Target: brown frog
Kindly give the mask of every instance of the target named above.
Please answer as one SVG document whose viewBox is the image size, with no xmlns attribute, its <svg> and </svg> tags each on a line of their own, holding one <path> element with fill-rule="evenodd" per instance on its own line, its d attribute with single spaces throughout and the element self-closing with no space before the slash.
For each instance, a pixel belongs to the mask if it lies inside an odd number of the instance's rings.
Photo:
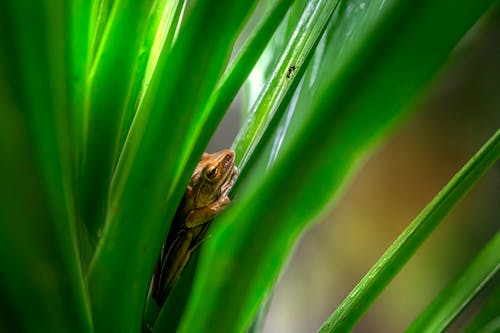
<svg viewBox="0 0 500 333">
<path fill-rule="evenodd" d="M 235 156 L 234 151 L 227 149 L 212 154 L 204 153 L 193 173 L 182 200 L 177 210 L 156 266 L 151 288 L 151 295 L 158 305 L 162 306 L 187 263 L 192 253 L 203 240 L 209 224 L 230 202 L 228 194 L 234 183 L 238 174 L 238 169 L 234 166 Z"/>
</svg>

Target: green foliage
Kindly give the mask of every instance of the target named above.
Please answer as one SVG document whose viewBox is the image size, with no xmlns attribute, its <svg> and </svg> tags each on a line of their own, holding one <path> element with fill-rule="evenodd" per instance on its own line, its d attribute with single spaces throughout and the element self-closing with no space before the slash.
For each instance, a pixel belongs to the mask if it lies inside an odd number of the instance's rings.
<svg viewBox="0 0 500 333">
<path fill-rule="evenodd" d="M 212 1 L 157 0 L 153 1 L 104 0 L 84 1 L 6 1 L 0 2 L 0 242 L 0 288 L 2 316 L 0 330 L 20 332 L 140 332 L 154 264 L 192 170 L 229 105 L 252 70 L 262 72 L 266 85 L 249 79 L 246 86 L 260 96 L 248 99 L 243 127 L 233 145 L 242 172 L 234 191 L 235 202 L 216 222 L 198 260 L 193 260 L 163 309 L 145 313 L 146 322 L 158 331 L 203 332 L 243 332 L 250 326 L 299 235 L 333 201 L 365 155 L 399 123 L 462 36 L 495 1 L 385 1 L 275 0 L 263 15 L 256 15 L 264 7 L 256 1 Z M 439 313 L 439 320 L 449 322 L 464 301 L 471 298 L 493 268 L 479 265 L 486 252 L 495 256 L 498 240 L 487 248 L 464 274 L 472 283 L 463 289 L 459 278 L 434 304 L 449 304 L 452 310 Z M 476 179 L 499 158 L 498 133 L 452 183 L 455 189 L 443 188 L 454 200 L 464 195 Z M 382 258 L 386 284 L 414 250 L 393 249 L 395 267 Z M 252 14 L 258 22 L 232 62 L 228 61 L 244 26 Z M 433 224 L 457 201 L 438 195 L 433 203 L 450 199 Z M 377 282 L 380 276 L 372 275 L 359 288 Z M 369 307 L 372 298 L 350 306 Z M 417 238 L 424 241 L 432 228 Z M 341 316 L 351 316 L 340 306 Z M 353 327 L 355 317 L 345 327 Z"/>
</svg>

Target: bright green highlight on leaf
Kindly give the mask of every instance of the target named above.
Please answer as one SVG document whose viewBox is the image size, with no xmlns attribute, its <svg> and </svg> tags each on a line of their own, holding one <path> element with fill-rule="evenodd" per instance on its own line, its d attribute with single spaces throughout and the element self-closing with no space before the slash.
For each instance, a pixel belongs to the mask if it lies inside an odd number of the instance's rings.
<svg viewBox="0 0 500 333">
<path fill-rule="evenodd" d="M 237 163 L 241 168 L 245 167 L 248 160 L 253 153 L 256 145 L 260 142 L 266 131 L 277 110 L 284 98 L 297 73 L 314 46 L 316 45 L 326 25 L 339 1 L 323 0 L 314 0 L 308 2 L 303 15 L 300 19 L 291 37 L 290 41 L 286 46 L 267 85 L 262 91 L 255 105 L 249 112 L 249 116 L 246 120 L 233 145 L 237 158 Z"/>
</svg>

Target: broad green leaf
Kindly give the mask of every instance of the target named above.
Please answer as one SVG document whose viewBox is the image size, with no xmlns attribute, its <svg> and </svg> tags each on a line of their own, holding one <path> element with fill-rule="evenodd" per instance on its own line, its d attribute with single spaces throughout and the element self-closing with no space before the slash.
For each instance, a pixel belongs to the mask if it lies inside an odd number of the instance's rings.
<svg viewBox="0 0 500 333">
<path fill-rule="evenodd" d="M 482 288 L 500 269 L 500 231 L 493 238 L 469 264 L 465 271 L 460 274 L 459 277 L 446 287 L 418 317 L 408 328 L 405 332 L 443 332 L 455 318 L 468 304 L 477 294 Z M 500 149 L 497 157 L 500 157 Z M 500 143 L 496 145 L 500 147 Z"/>
<path fill-rule="evenodd" d="M 181 24 L 186 4 L 186 0 L 163 0 L 155 2 L 147 22 L 145 37 L 141 46 L 137 64 L 134 73 L 133 80 L 129 95 L 127 97 L 126 106 L 120 122 L 120 136 L 118 145 L 121 149 L 125 140 L 137 108 L 146 92 L 161 52 L 167 53 L 173 46 Z"/>
<path fill-rule="evenodd" d="M 452 48 L 493 1 L 482 1 L 457 3 L 450 0 L 437 2 L 429 1 L 399 1 L 343 2 L 336 17 L 336 31 L 340 32 L 330 40 L 312 100 L 299 102 L 297 112 L 309 112 L 295 134 L 288 136 L 288 142 L 266 174 L 252 174 L 238 199 L 216 222 L 212 231 L 213 237 L 205 245 L 195 279 L 194 289 L 180 327 L 180 332 L 202 332 L 216 329 L 220 332 L 240 332 L 245 330 L 254 316 L 263 297 L 270 289 L 299 234 L 325 207 L 339 191 L 347 176 L 359 162 L 361 158 L 402 116 L 444 61 Z M 444 16 L 448 18 L 446 24 L 441 24 Z M 421 52 L 430 48 L 433 52 Z"/>
<path fill-rule="evenodd" d="M 97 17 L 105 26 L 100 43 L 96 44 L 96 53 L 88 76 L 85 105 L 83 130 L 84 142 L 84 149 L 82 159 L 82 169 L 79 175 L 82 218 L 89 231 L 92 240 L 96 244 L 98 234 L 103 225 L 107 206 L 107 201 L 112 174 L 119 152 L 119 133 L 121 123 L 137 66 L 149 21 L 150 13 L 157 1 L 140 1 L 118 0 L 113 2 L 108 18 Z"/>
<path fill-rule="evenodd" d="M 6 324 L 11 330 L 24 332 L 59 331 L 91 332 L 92 328 L 85 288 L 78 253 L 75 226 L 75 188 L 73 182 L 73 156 L 71 130 L 73 120 L 69 111 L 72 97 L 69 90 L 71 76 L 70 41 L 67 32 L 69 28 L 69 3 L 59 1 L 35 2 L 3 1 L 0 5 L 0 99 L 1 103 L 0 120 L 0 242 L 1 290 L 3 307 L 7 307 L 11 322 Z"/>
</svg>

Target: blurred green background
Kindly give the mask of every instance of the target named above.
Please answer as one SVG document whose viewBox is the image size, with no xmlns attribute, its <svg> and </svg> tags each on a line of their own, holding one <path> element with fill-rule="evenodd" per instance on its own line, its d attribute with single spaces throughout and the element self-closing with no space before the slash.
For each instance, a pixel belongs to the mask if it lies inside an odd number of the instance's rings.
<svg viewBox="0 0 500 333">
<path fill-rule="evenodd" d="M 413 114 L 365 163 L 340 199 L 314 227 L 304 234 L 286 268 L 282 273 L 273 296 L 264 329 L 265 333 L 287 332 L 292 333 L 315 332 L 328 316 L 410 222 L 493 133 L 500 125 L 500 9 L 489 13 L 464 37 L 415 109 Z M 500 227 L 500 167 L 497 163 L 453 211 L 375 303 L 352 332 L 402 332 L 430 301 L 465 265 Z M 239 119 L 237 103 L 223 121 L 207 150 L 212 151 L 229 146 L 236 135 Z M 467 315 L 474 311 L 473 305 L 449 330 L 457 331 Z"/>
</svg>

